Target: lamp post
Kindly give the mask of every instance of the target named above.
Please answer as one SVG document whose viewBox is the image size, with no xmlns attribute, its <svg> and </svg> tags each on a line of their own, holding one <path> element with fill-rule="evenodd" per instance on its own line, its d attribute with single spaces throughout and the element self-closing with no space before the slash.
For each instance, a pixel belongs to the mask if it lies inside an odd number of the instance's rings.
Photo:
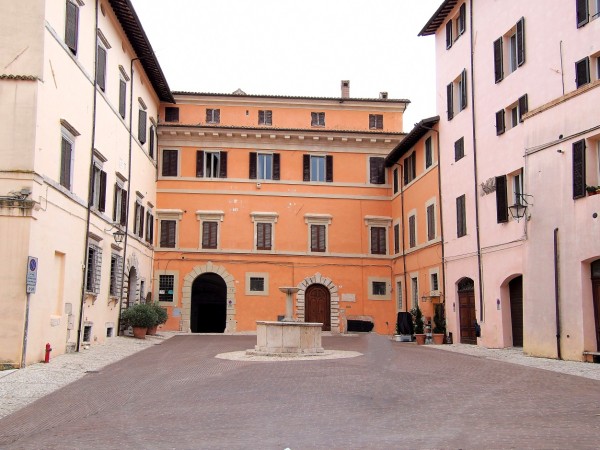
<svg viewBox="0 0 600 450">
<path fill-rule="evenodd" d="M 524 194 L 515 194 L 515 204 L 508 207 L 510 213 L 513 218 L 519 222 L 519 220 L 526 216 L 528 206 L 533 206 L 533 203 L 528 202 L 527 199 L 531 199 L 534 198 L 530 195 Z"/>
</svg>

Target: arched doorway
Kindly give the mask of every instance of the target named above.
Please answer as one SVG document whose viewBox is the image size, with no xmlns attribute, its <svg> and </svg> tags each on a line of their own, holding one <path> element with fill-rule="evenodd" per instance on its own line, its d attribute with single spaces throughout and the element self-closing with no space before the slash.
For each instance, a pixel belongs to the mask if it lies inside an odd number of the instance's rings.
<svg viewBox="0 0 600 450">
<path fill-rule="evenodd" d="M 523 277 L 521 276 L 515 278 L 509 282 L 509 288 L 511 316 L 512 337 L 513 343 L 513 347 L 523 347 Z"/>
<path fill-rule="evenodd" d="M 191 306 L 190 319 L 190 328 L 193 333 L 221 333 L 225 332 L 227 312 L 227 287 L 225 282 L 221 276 L 217 274 L 208 272 L 197 277 L 192 284 Z"/>
<path fill-rule="evenodd" d="M 328 288 L 320 284 L 313 284 L 306 289 L 305 298 L 305 322 L 323 323 L 322 331 L 331 331 L 331 296 Z"/>
<path fill-rule="evenodd" d="M 132 266 L 129 271 L 128 277 L 128 281 L 127 286 L 128 286 L 127 295 L 127 307 L 134 305 L 136 301 L 137 284 L 138 280 L 136 267 Z"/>
<path fill-rule="evenodd" d="M 594 309 L 595 327 L 597 347 L 597 351 L 600 351 L 600 259 L 591 263 L 591 277 L 592 283 L 593 301 Z"/>
<path fill-rule="evenodd" d="M 457 285 L 458 291 L 459 309 L 460 331 L 460 343 L 469 344 L 477 344 L 476 331 L 476 317 L 475 306 L 474 281 L 469 278 L 462 278 Z"/>
</svg>

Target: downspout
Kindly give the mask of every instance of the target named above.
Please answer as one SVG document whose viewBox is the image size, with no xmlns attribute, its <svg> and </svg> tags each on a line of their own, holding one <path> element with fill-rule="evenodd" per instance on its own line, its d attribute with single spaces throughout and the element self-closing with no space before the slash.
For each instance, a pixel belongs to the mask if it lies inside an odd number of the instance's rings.
<svg viewBox="0 0 600 450">
<path fill-rule="evenodd" d="M 483 285 L 482 278 L 483 272 L 482 268 L 481 255 L 480 229 L 479 222 L 479 207 L 478 188 L 477 155 L 476 125 L 475 108 L 475 98 L 474 54 L 473 13 L 473 0 L 470 0 L 470 47 L 471 51 L 470 62 L 471 74 L 472 124 L 473 155 L 474 177 L 475 210 L 476 230 L 477 253 L 478 265 L 479 310 L 479 321 L 483 322 L 484 318 L 483 311 Z"/>
<path fill-rule="evenodd" d="M 131 82 L 130 93 L 129 116 L 129 135 L 128 158 L 128 171 L 126 203 L 125 223 L 123 253 L 123 272 L 121 277 L 119 293 L 118 329 L 119 335 L 121 331 L 121 315 L 123 307 L 123 299 L 124 283 L 126 264 L 126 256 L 128 241 L 129 217 L 129 207 L 131 191 L 131 179 L 132 171 L 131 167 L 132 157 L 132 142 L 133 138 L 132 131 L 132 122 L 133 112 L 132 108 L 134 80 L 133 73 L 133 62 L 140 59 L 136 57 L 130 60 L 130 78 Z"/>
<path fill-rule="evenodd" d="M 97 44 L 98 40 L 99 0 L 95 0 L 95 29 L 94 52 L 95 56 L 94 61 L 94 74 L 93 87 L 94 91 L 93 100 L 93 109 L 91 141 L 90 157 L 90 161 L 88 177 L 88 202 L 86 212 L 85 244 L 83 256 L 82 275 L 80 302 L 80 315 L 79 319 L 77 340 L 76 347 L 78 353 L 80 350 L 85 301 L 85 290 L 88 254 L 91 206 L 92 179 L 94 162 L 94 154 L 96 127 L 97 101 L 97 80 L 98 58 Z"/>
<path fill-rule="evenodd" d="M 559 246 L 558 248 L 559 240 L 559 229 L 555 227 L 554 234 L 554 273 L 555 295 L 555 305 L 556 327 L 556 339 L 557 359 L 561 360 L 561 347 L 560 336 L 561 332 L 560 315 L 560 287 L 559 274 L 560 276 L 559 267 Z"/>
</svg>

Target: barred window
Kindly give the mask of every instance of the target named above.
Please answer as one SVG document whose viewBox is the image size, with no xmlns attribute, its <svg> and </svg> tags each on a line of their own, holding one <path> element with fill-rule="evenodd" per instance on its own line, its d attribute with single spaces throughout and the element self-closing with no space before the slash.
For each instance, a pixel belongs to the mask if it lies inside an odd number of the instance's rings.
<svg viewBox="0 0 600 450">
<path fill-rule="evenodd" d="M 110 281 L 110 296 L 115 297 L 119 295 L 119 288 L 120 288 L 123 271 L 123 258 L 120 256 L 112 253 L 111 258 Z"/>
<path fill-rule="evenodd" d="M 165 301 L 172 302 L 174 299 L 174 275 L 159 275 L 159 298 L 158 296 L 159 301 Z"/>
<path fill-rule="evenodd" d="M 98 294 L 100 290 L 102 255 L 102 249 L 97 245 L 89 243 L 87 255 L 86 278 L 86 292 L 91 293 Z"/>
<path fill-rule="evenodd" d="M 257 292 L 262 292 L 264 291 L 265 279 L 261 277 L 251 277 L 250 280 L 250 291 Z"/>
</svg>

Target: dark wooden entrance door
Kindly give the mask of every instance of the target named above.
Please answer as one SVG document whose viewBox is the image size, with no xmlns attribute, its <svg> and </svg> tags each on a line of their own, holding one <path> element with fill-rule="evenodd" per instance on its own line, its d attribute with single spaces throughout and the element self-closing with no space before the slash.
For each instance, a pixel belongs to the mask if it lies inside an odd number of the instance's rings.
<svg viewBox="0 0 600 450">
<path fill-rule="evenodd" d="M 513 343 L 513 347 L 523 347 L 523 279 L 521 275 L 519 277 L 512 280 L 509 284 L 509 288 L 511 311 L 511 320 Z"/>
<path fill-rule="evenodd" d="M 475 298 L 474 291 L 467 291 L 465 292 L 459 292 L 459 298 L 460 330 L 460 342 L 466 344 L 477 344 L 476 335 L 476 327 Z"/>
<path fill-rule="evenodd" d="M 595 324 L 596 335 L 597 347 L 597 351 L 600 352 L 600 278 L 592 279 L 593 295 L 594 310 Z"/>
<path fill-rule="evenodd" d="M 331 331 L 331 324 L 330 293 L 326 287 L 318 284 L 314 284 L 307 289 L 305 295 L 305 322 L 323 323 L 322 331 Z"/>
</svg>

